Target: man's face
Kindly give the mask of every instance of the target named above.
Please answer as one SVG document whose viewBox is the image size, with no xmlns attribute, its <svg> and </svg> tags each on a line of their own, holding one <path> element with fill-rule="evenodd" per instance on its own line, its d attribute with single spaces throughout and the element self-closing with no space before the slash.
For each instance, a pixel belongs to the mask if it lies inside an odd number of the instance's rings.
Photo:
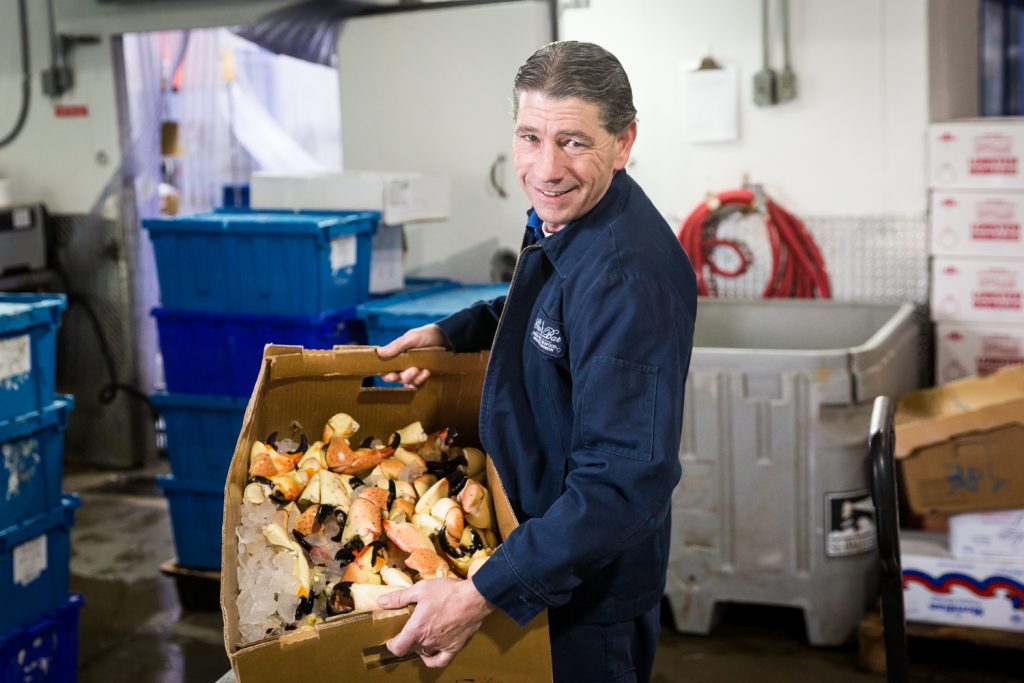
<svg viewBox="0 0 1024 683">
<path fill-rule="evenodd" d="M 605 194 L 615 171 L 624 168 L 636 135 L 636 123 L 632 124 L 617 135 L 609 133 L 602 125 L 598 105 L 576 98 L 552 99 L 537 91 L 528 91 L 520 95 L 513 148 L 513 162 L 520 182 L 534 209 L 549 231 L 554 232 L 590 211 Z"/>
</svg>

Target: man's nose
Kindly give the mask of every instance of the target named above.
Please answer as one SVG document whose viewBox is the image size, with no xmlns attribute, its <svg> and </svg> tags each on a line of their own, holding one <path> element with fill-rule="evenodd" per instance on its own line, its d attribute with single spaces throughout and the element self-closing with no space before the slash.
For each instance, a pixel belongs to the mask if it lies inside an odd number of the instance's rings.
<svg viewBox="0 0 1024 683">
<path fill-rule="evenodd" d="M 558 182 L 562 177 L 564 173 L 564 165 L 562 164 L 561 151 L 557 145 L 548 145 L 542 145 L 537 167 L 537 174 L 542 181 L 548 183 Z"/>
</svg>

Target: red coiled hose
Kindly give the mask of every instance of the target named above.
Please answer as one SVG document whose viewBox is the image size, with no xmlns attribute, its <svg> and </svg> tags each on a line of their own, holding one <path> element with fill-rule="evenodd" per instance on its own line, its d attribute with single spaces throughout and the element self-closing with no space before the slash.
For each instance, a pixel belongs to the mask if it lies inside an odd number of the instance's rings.
<svg viewBox="0 0 1024 683">
<path fill-rule="evenodd" d="M 831 292 L 828 274 L 818 247 L 801 221 L 764 195 L 765 224 L 772 257 L 771 275 L 762 293 L 763 298 L 831 298 Z M 690 258 L 696 271 L 699 295 L 710 296 L 715 294 L 714 276 L 737 277 L 746 271 L 753 259 L 743 243 L 717 237 L 717 222 L 707 223 L 713 214 L 725 207 L 732 206 L 751 211 L 759 211 L 757 197 L 752 190 L 740 189 L 719 193 L 714 200 L 705 201 L 698 205 L 682 225 L 677 238 Z M 730 271 L 724 270 L 713 261 L 712 254 L 719 246 L 734 250 L 740 258 L 740 267 Z"/>
</svg>

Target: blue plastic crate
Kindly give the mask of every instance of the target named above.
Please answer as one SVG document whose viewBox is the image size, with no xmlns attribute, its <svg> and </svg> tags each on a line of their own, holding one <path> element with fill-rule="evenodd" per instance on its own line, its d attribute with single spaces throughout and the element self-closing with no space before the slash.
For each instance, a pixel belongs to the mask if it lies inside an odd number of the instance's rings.
<svg viewBox="0 0 1024 683">
<path fill-rule="evenodd" d="M 40 410 L 51 402 L 54 396 L 56 361 L 56 329 L 60 326 L 61 313 L 66 307 L 66 297 L 60 294 L 37 295 L 0 293 L 0 420 L 6 420 L 28 412 Z"/>
<path fill-rule="evenodd" d="M 442 291 L 462 287 L 461 283 L 455 280 L 444 278 L 427 278 L 405 277 L 405 286 L 399 291 L 380 294 L 370 294 L 371 301 L 378 301 L 382 299 L 402 295 L 435 293 Z"/>
<path fill-rule="evenodd" d="M 248 398 L 167 393 L 158 393 L 150 396 L 152 403 L 158 410 L 165 423 L 168 453 L 172 472 L 176 477 L 185 480 L 199 480 L 223 486 L 226 480 L 228 467 L 234 452 L 248 402 Z"/>
<path fill-rule="evenodd" d="M 178 564 L 183 567 L 202 569 L 219 569 L 221 564 L 221 536 L 224 501 L 224 482 L 216 483 L 206 481 L 179 479 L 173 476 L 158 476 L 157 483 L 163 490 L 168 499 Z"/>
<path fill-rule="evenodd" d="M 336 345 L 365 343 L 364 323 L 356 317 L 355 307 L 309 316 L 274 316 L 177 310 L 158 308 L 151 311 L 157 322 L 167 389 L 172 392 L 250 397 L 260 369 L 265 345 L 269 343 L 299 345 L 311 349 L 329 349 Z"/>
<path fill-rule="evenodd" d="M 64 431 L 73 402 L 72 396 L 62 396 L 40 411 L 28 412 L 14 420 L 0 421 L 0 530 L 52 509 L 60 504 L 61 496 Z"/>
<path fill-rule="evenodd" d="M 490 285 L 465 285 L 448 289 L 404 292 L 372 301 L 358 307 L 359 316 L 366 322 L 368 343 L 377 346 L 386 344 L 410 329 L 440 320 L 481 300 L 490 300 L 508 293 L 508 284 Z"/>
<path fill-rule="evenodd" d="M 222 211 L 175 218 L 153 218 L 142 221 L 153 242 L 163 306 L 170 309 L 246 313 L 265 315 L 313 315 L 356 305 L 368 299 L 372 239 L 380 216 L 376 211 L 326 214 L 240 211 L 235 213 Z"/>
<path fill-rule="evenodd" d="M 85 601 L 81 594 L 71 594 L 60 606 L 37 621 L 0 636 L 0 683 L 73 683 L 77 680 L 79 613 Z"/>
<path fill-rule="evenodd" d="M 78 496 L 65 494 L 57 507 L 0 531 L 0 594 L 3 598 L 3 607 L 0 611 L 0 634 L 7 633 L 18 627 L 36 621 L 62 604 L 67 597 L 69 584 L 70 535 L 74 522 L 74 511 L 79 505 Z"/>
</svg>

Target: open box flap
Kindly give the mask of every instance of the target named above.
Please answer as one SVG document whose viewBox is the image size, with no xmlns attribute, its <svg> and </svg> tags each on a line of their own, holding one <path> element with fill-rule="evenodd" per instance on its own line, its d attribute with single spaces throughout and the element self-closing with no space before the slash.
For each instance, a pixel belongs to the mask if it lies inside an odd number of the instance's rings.
<svg viewBox="0 0 1024 683">
<path fill-rule="evenodd" d="M 982 378 L 972 377 L 901 396 L 895 418 L 895 454 L 897 458 L 905 458 L 923 448 L 962 435 L 985 432 L 1011 423 L 1024 423 L 1024 365 L 1005 367 L 994 374 Z"/>
</svg>

